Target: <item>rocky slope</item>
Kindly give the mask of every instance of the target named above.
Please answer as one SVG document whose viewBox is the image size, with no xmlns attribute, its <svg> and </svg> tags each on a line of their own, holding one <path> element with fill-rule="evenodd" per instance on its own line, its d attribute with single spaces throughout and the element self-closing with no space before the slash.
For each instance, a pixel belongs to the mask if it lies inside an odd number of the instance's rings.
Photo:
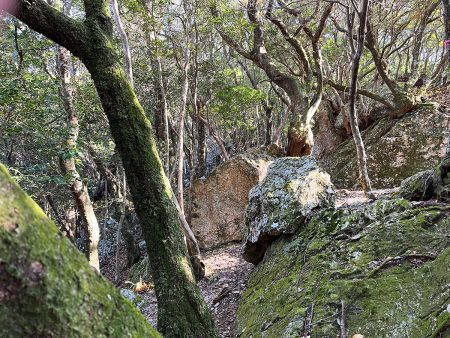
<svg viewBox="0 0 450 338">
<path fill-rule="evenodd" d="M 367 337 L 444 337 L 450 335 L 450 315 L 446 309 L 450 295 L 450 252 L 448 235 L 450 231 L 450 205 L 431 202 L 412 203 L 403 199 L 383 200 L 360 206 L 323 210 L 313 215 L 295 235 L 281 237 L 269 248 L 264 259 L 252 274 L 238 312 L 237 324 L 241 337 L 344 337 L 361 334 Z"/>
<path fill-rule="evenodd" d="M 381 118 L 362 133 L 368 157 L 369 172 L 374 188 L 391 188 L 399 185 L 402 180 L 430 167 L 437 165 L 444 154 L 446 149 L 450 119 L 450 114 L 449 110 L 431 103 L 423 105 L 394 122 L 388 117 Z M 357 182 L 356 152 L 353 139 L 350 139 L 340 145 L 330 154 L 321 160 L 321 164 L 330 175 L 334 184 L 339 188 L 353 188 Z"/>
<path fill-rule="evenodd" d="M 237 330 L 242 337 L 351 337 L 358 335 L 369 337 L 450 337 L 450 314 L 448 309 L 450 294 L 450 206 L 447 201 L 450 178 L 450 160 L 446 157 L 435 169 L 406 180 L 397 195 L 408 197 L 412 201 L 382 194 L 377 201 L 334 207 L 334 198 L 330 199 L 322 193 L 322 202 L 304 212 L 300 221 L 289 217 L 292 211 L 284 214 L 284 222 L 292 222 L 293 228 L 286 224 L 283 229 L 296 229 L 282 232 L 266 246 L 263 258 L 251 275 L 237 314 Z M 252 204 L 259 205 L 252 199 L 248 208 L 246 224 L 249 228 L 245 246 L 252 243 L 252 223 L 266 214 L 264 208 L 253 208 Z M 292 174 L 284 175 L 278 172 L 278 195 L 291 195 L 292 200 L 302 195 L 293 193 L 290 188 Z M 265 189 L 264 182 L 253 190 L 266 192 L 254 196 L 262 203 L 275 192 Z M 296 182 L 301 186 L 305 184 L 308 171 L 302 166 L 308 158 L 288 159 L 298 163 L 298 168 L 303 168 L 303 182 Z M 307 195 L 302 201 L 305 206 L 309 203 Z M 274 162 L 269 170 L 276 166 L 281 159 Z M 323 192 L 331 188 L 324 185 Z M 298 178 L 302 177 L 302 173 L 295 173 Z"/>
</svg>

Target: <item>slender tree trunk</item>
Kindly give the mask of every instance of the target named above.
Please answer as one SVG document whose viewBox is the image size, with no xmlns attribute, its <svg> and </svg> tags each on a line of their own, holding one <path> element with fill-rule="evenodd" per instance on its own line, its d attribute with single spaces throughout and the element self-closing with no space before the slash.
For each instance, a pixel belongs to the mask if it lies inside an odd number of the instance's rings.
<svg viewBox="0 0 450 338">
<path fill-rule="evenodd" d="M 197 128 L 197 164 L 195 177 L 198 178 L 205 176 L 206 172 L 206 157 L 207 153 L 206 134 L 206 127 L 204 123 L 202 123 L 199 117 L 200 111 L 199 107 L 197 105 L 197 114 L 196 118 Z"/>
<path fill-rule="evenodd" d="M 281 115 L 281 119 L 280 123 L 275 132 L 272 139 L 272 143 L 277 144 L 279 144 L 283 129 L 284 129 L 289 119 L 289 114 L 290 114 L 292 110 L 292 106 L 290 103 L 285 109 L 285 110 L 282 116 Z"/>
<path fill-rule="evenodd" d="M 71 56 L 69 51 L 63 47 L 58 47 L 58 64 L 61 81 L 61 98 L 67 117 L 67 124 L 68 134 L 63 154 L 61 156 L 61 168 L 71 189 L 73 195 L 77 206 L 82 216 L 88 239 L 88 244 L 86 250 L 86 254 L 90 264 L 98 271 L 100 271 L 98 248 L 100 233 L 99 225 L 88 193 L 87 187 L 83 182 L 77 170 L 75 160 L 77 156 L 77 144 L 79 132 L 79 126 L 77 112 L 73 100 L 73 87 L 71 81 Z M 71 4 L 71 0 L 64 0 L 64 13 L 70 13 Z"/>
<path fill-rule="evenodd" d="M 425 31 L 431 16 L 439 5 L 439 2 L 434 2 L 429 5 L 422 15 L 419 25 L 418 29 L 414 37 L 412 50 L 411 73 L 410 80 L 413 84 L 417 76 L 419 68 L 420 59 Z"/>
<path fill-rule="evenodd" d="M 154 0 L 148 0 L 146 2 L 148 13 L 151 19 L 151 26 L 146 32 L 147 40 L 149 44 L 151 63 L 154 74 L 154 79 L 155 87 L 158 92 L 157 94 L 159 101 L 159 108 L 157 114 L 158 115 L 155 128 L 156 128 L 157 136 L 164 149 L 164 163 L 166 176 L 170 171 L 170 144 L 168 108 L 164 79 L 163 69 L 160 55 L 159 54 L 157 36 L 157 30 L 155 26 L 154 4 Z"/>
<path fill-rule="evenodd" d="M 119 35 L 123 48 L 125 65 L 125 69 L 127 74 L 128 79 L 134 88 L 133 70 L 130 50 L 128 37 L 124 28 L 121 18 L 120 14 L 117 0 L 111 0 L 111 7 L 112 15 L 116 24 Z"/>
<path fill-rule="evenodd" d="M 273 110 L 273 107 L 271 103 L 267 103 L 266 108 L 265 106 L 266 121 L 265 128 L 265 145 L 270 145 L 272 140 L 272 136 L 273 118 L 272 114 Z"/>
<path fill-rule="evenodd" d="M 11 13 L 34 29 L 69 49 L 73 54 L 81 59 L 90 72 L 109 122 L 111 133 L 123 162 L 127 180 L 146 243 L 158 302 L 158 328 L 166 337 L 218 337 L 213 319 L 196 283 L 192 270 L 172 193 L 159 156 L 151 125 L 128 79 L 119 56 L 114 49 L 112 24 L 108 9 L 108 3 L 104 0 L 83 0 L 87 19 L 80 21 L 65 17 L 42 0 L 35 0 L 31 3 L 25 0 L 18 0 L 16 10 Z"/>
<path fill-rule="evenodd" d="M 450 0 L 442 0 L 443 8 L 443 12 L 445 28 L 445 41 L 444 43 L 447 50 L 447 56 L 448 60 L 446 74 L 447 81 L 449 81 L 450 79 Z"/>
<path fill-rule="evenodd" d="M 359 176 L 362 187 L 367 197 L 372 198 L 373 196 L 367 168 L 367 157 L 364 145 L 359 128 L 356 107 L 356 100 L 358 77 L 360 62 L 364 47 L 365 33 L 368 9 L 370 0 L 362 0 L 362 8 L 360 13 L 358 13 L 360 24 L 359 22 L 358 38 L 356 51 L 352 45 L 353 58 L 351 78 L 349 115 L 351 128 L 355 144 L 357 153 Z M 348 31 L 354 31 L 350 26 Z"/>
<path fill-rule="evenodd" d="M 186 114 L 187 104 L 187 100 L 189 85 L 190 54 L 189 39 L 187 39 L 186 47 L 184 58 L 185 63 L 183 67 L 183 83 L 181 101 L 178 134 L 179 132 L 178 141 L 178 192 L 177 190 L 178 199 L 181 211 L 185 214 L 184 205 L 184 190 L 183 186 L 184 166 L 184 135 Z M 188 32 L 185 33 L 189 34 Z"/>
<path fill-rule="evenodd" d="M 48 219 L 40 208 L 11 178 L 4 166 L 0 164 L 0 204 L 2 208 L 0 215 L 0 262 L 1 290 L 0 337 L 161 337 L 151 326 L 137 308 L 123 298 L 117 289 L 92 269 L 81 253 L 65 238 L 61 238 L 54 223 Z"/>
</svg>

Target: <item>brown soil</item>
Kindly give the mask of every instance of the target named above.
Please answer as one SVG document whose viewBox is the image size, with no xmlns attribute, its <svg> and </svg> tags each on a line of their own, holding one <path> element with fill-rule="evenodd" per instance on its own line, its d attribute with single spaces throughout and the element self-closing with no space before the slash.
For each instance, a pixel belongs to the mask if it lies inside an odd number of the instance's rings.
<svg viewBox="0 0 450 338">
<path fill-rule="evenodd" d="M 205 299 L 215 318 L 221 337 L 236 337 L 234 330 L 234 323 L 239 302 L 246 287 L 248 278 L 253 266 L 253 265 L 244 261 L 241 255 L 241 245 L 234 243 L 202 253 L 202 259 L 206 266 L 206 275 L 205 279 L 199 282 L 199 287 Z M 154 290 L 150 287 L 147 291 L 139 293 L 139 296 L 142 300 L 138 306 L 141 311 L 153 326 L 156 327 L 157 321 L 157 303 Z M 114 262 L 115 258 L 111 260 L 111 266 L 102 267 L 102 272 L 109 280 L 114 281 L 115 269 Z M 127 270 L 120 275 L 117 285 L 121 287 L 130 288 L 131 285 L 126 282 Z M 119 260 L 124 262 L 125 252 L 121 252 Z"/>
</svg>

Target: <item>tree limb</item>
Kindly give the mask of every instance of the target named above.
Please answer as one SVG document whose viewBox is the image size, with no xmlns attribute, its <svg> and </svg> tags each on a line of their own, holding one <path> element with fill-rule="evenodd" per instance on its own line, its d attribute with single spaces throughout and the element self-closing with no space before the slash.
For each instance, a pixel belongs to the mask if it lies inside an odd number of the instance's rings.
<svg viewBox="0 0 450 338">
<path fill-rule="evenodd" d="M 16 8 L 7 8 L 8 12 L 13 15 L 26 24 L 32 29 L 44 35 L 58 44 L 70 50 L 76 57 L 82 57 L 84 50 L 89 47 L 86 41 L 88 38 L 87 28 L 84 23 L 71 18 L 58 11 L 43 0 L 16 0 Z"/>
</svg>

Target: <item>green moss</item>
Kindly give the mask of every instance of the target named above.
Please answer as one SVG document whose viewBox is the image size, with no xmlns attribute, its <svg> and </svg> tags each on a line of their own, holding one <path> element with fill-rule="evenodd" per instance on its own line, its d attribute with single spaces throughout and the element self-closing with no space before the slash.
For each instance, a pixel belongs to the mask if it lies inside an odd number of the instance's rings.
<svg viewBox="0 0 450 338">
<path fill-rule="evenodd" d="M 43 212 L 11 179 L 5 168 L 0 165 L 0 292 L 1 296 L 0 301 L 0 336 L 5 337 L 43 336 L 54 337 L 154 337 L 160 336 L 148 323 L 135 306 L 121 296 L 115 288 L 92 269 L 83 255 L 65 238 L 61 237 L 55 225 L 49 221 Z"/>
<path fill-rule="evenodd" d="M 286 337 L 306 334 L 298 325 L 313 318 L 312 337 L 336 337 L 340 331 L 338 322 L 341 318 L 342 304 L 345 304 L 345 318 L 349 336 L 359 333 L 369 337 L 422 337 L 433 334 L 446 319 L 441 317 L 450 293 L 446 286 L 450 283 L 450 251 L 446 235 L 450 229 L 450 206 L 437 204 L 424 207 L 417 207 L 406 201 L 400 200 L 382 201 L 360 207 L 321 211 L 314 217 L 292 238 L 281 238 L 268 249 L 265 259 L 251 275 L 248 286 L 238 310 L 237 326 L 243 337 Z M 373 273 L 388 257 L 409 257 L 413 254 L 438 254 L 436 259 L 405 258 L 383 266 Z"/>
</svg>

